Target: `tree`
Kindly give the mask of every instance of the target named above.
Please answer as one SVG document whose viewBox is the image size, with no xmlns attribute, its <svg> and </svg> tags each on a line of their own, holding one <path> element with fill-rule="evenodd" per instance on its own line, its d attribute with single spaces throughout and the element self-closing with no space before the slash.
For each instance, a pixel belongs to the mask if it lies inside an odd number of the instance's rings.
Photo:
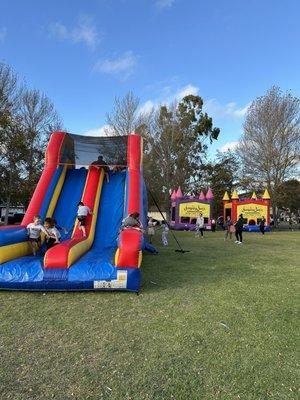
<svg viewBox="0 0 300 400">
<path fill-rule="evenodd" d="M 297 214 L 300 213 L 300 184 L 299 180 L 295 179 L 291 179 L 286 181 L 281 184 L 278 193 L 278 207 L 282 209 L 288 209 L 293 213 Z"/>
<path fill-rule="evenodd" d="M 18 106 L 18 99 L 20 92 L 17 83 L 17 77 L 16 75 L 9 66 L 5 64 L 0 62 L 0 127 L 5 125 L 7 123 L 7 119 L 11 113 L 15 112 Z"/>
<path fill-rule="evenodd" d="M 164 105 L 156 112 L 154 122 L 147 132 L 146 138 L 145 175 L 146 181 L 150 190 L 154 193 L 165 210 L 169 211 L 169 196 L 171 189 L 176 187 L 181 186 L 182 190 L 191 190 L 199 178 L 199 170 L 202 160 L 207 148 L 207 143 L 217 139 L 219 134 L 219 129 L 213 127 L 212 119 L 202 110 L 203 104 L 203 100 L 198 96 L 190 95 L 185 97 L 177 104 L 175 103 L 170 106 Z"/>
<path fill-rule="evenodd" d="M 36 184 L 44 165 L 44 154 L 47 143 L 49 140 L 51 132 L 61 129 L 61 121 L 50 99 L 40 92 L 35 90 L 24 89 L 21 95 L 20 102 L 20 106 L 18 111 L 18 115 L 20 119 L 20 123 L 24 132 L 24 140 L 25 150 L 23 160 L 23 190 L 25 203 L 27 204 L 32 194 L 32 189 Z"/>
<path fill-rule="evenodd" d="M 13 199 L 14 205 L 20 204 L 23 199 L 22 184 L 22 161 L 24 157 L 25 150 L 24 133 L 20 128 L 20 124 L 16 121 L 10 119 L 1 133 L 1 137 L 2 141 L 1 146 L 0 174 L 1 184 L 1 196 L 6 208 L 5 218 L 4 223 L 7 224 L 8 220 L 8 213 L 9 209 Z"/>
<path fill-rule="evenodd" d="M 140 103 L 139 98 L 135 97 L 132 92 L 128 92 L 124 97 L 115 97 L 114 103 L 114 107 L 113 112 L 107 113 L 106 117 L 108 128 L 106 128 L 106 134 L 116 136 L 124 136 L 134 132 L 138 133 L 143 135 L 145 130 L 149 124 L 150 113 L 143 113 L 139 112 L 139 105 Z"/>
<path fill-rule="evenodd" d="M 0 63 L 0 169 L 1 189 L 0 196 L 1 202 L 5 204 L 6 208 L 6 216 L 5 223 L 7 223 L 8 214 L 8 210 L 12 196 L 16 195 L 16 189 L 20 183 L 19 176 L 20 164 L 19 166 L 22 143 L 17 126 L 12 116 L 16 112 L 18 101 L 18 97 L 20 92 L 17 83 L 17 77 L 9 66 L 3 63 Z"/>
<path fill-rule="evenodd" d="M 16 204 L 20 203 L 26 206 L 39 177 L 41 171 L 43 167 L 45 147 L 51 131 L 60 127 L 60 121 L 52 103 L 47 97 L 36 90 L 30 90 L 19 85 L 17 76 L 8 65 L 0 62 L 0 169 L 1 187 L 0 198 L 5 203 L 7 211 L 12 203 Z"/>
<path fill-rule="evenodd" d="M 212 119 L 203 111 L 203 100 L 198 96 L 189 95 L 183 98 L 181 102 L 168 105 L 163 105 L 157 109 L 153 109 L 146 113 L 139 112 L 139 99 L 130 92 L 123 98 L 116 98 L 113 111 L 107 115 L 108 133 L 115 135 L 126 135 L 134 131 L 144 137 L 145 154 L 144 159 L 144 173 L 147 186 L 154 195 L 157 201 L 167 210 L 169 209 L 169 192 L 173 187 L 181 186 L 183 190 L 191 188 L 192 184 L 198 180 L 199 167 L 207 148 L 207 143 L 217 139 L 220 130 L 213 127 Z"/>
<path fill-rule="evenodd" d="M 248 179 L 254 183 L 266 185 L 270 193 L 274 211 L 277 209 L 279 188 L 282 183 L 295 174 L 299 161 L 300 145 L 300 99 L 288 92 L 283 94 L 278 87 L 272 87 L 265 95 L 254 100 L 249 109 L 246 117 L 242 139 L 237 149 L 242 165 L 244 178 Z"/>
<path fill-rule="evenodd" d="M 232 192 L 238 181 L 238 166 L 239 166 L 237 157 L 233 151 L 228 151 L 223 153 L 219 152 L 217 153 L 216 161 L 203 164 L 200 170 L 201 177 L 198 183 L 195 188 L 195 193 L 199 193 L 203 187 L 210 187 L 213 191 L 214 195 L 215 215 L 218 216 L 222 214 L 223 204 L 222 199 L 225 191 Z"/>
</svg>

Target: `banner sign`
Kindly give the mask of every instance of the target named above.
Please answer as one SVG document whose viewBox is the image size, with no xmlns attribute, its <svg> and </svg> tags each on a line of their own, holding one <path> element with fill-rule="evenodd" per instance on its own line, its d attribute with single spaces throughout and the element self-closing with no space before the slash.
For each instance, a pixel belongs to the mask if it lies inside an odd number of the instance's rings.
<svg viewBox="0 0 300 400">
<path fill-rule="evenodd" d="M 205 203 L 197 202 L 188 202 L 186 203 L 180 203 L 179 206 L 179 216 L 182 217 L 197 218 L 202 212 L 203 217 L 209 218 L 210 216 L 210 205 Z"/>
<path fill-rule="evenodd" d="M 248 219 L 249 220 L 253 219 L 254 220 L 260 219 L 264 216 L 266 220 L 267 219 L 268 207 L 267 205 L 261 205 L 253 203 L 249 203 L 251 204 L 238 205 L 237 208 L 237 216 L 238 216 L 243 213 L 243 217 Z"/>
</svg>

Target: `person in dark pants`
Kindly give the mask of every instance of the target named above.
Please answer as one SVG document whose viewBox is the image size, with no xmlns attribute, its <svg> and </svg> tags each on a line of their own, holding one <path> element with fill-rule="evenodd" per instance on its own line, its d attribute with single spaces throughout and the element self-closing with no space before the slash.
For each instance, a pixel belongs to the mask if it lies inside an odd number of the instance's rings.
<svg viewBox="0 0 300 400">
<path fill-rule="evenodd" d="M 266 221 L 264 217 L 262 217 L 260 222 L 259 229 L 260 227 L 260 232 L 261 232 L 263 236 L 265 232 L 265 225 Z"/>
<path fill-rule="evenodd" d="M 243 240 L 242 236 L 243 226 L 243 216 L 241 213 L 238 220 L 235 224 L 235 229 L 236 229 L 235 233 L 236 239 L 235 243 L 238 244 L 242 244 Z"/>
</svg>

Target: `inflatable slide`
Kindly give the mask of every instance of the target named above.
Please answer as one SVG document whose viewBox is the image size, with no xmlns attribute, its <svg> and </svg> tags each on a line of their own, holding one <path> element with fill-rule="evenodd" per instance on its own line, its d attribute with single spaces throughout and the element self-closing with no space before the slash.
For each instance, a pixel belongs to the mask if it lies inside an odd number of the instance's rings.
<svg viewBox="0 0 300 400">
<path fill-rule="evenodd" d="M 144 224 L 147 213 L 146 193 L 142 173 L 142 138 L 135 134 L 119 137 L 91 137 L 75 135 L 64 132 L 54 132 L 51 136 L 46 152 L 44 169 L 33 195 L 21 225 L 16 225 L 0 227 L 0 289 L 13 290 L 65 290 L 124 290 L 138 292 L 140 287 L 140 270 L 144 241 L 142 232 L 134 228 L 130 228 L 120 231 L 121 221 L 129 214 L 139 212 L 141 219 Z M 44 245 L 36 256 L 32 255 L 26 227 L 37 214 L 43 220 L 47 217 L 53 218 L 61 228 L 61 242 L 46 251 Z M 85 237 L 78 227 L 77 207 L 81 200 L 93 212 L 87 216 Z"/>
</svg>

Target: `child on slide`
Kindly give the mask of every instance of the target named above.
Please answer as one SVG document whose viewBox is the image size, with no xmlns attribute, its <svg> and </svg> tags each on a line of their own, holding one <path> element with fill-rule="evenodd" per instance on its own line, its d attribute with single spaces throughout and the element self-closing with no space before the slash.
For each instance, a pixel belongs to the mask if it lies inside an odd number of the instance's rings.
<svg viewBox="0 0 300 400">
<path fill-rule="evenodd" d="M 47 217 L 44 222 L 44 226 L 46 234 L 46 246 L 47 250 L 48 250 L 60 242 L 60 238 L 61 236 L 59 230 L 56 228 L 54 219 Z"/>
<path fill-rule="evenodd" d="M 47 233 L 46 232 L 44 227 L 42 224 L 41 218 L 39 215 L 35 215 L 37 216 L 34 216 L 33 222 L 27 225 L 27 232 L 29 237 L 29 241 L 32 251 L 32 253 L 35 257 L 37 252 L 40 249 L 41 245 L 41 232 Z"/>
<path fill-rule="evenodd" d="M 132 228 L 143 232 L 143 227 L 141 222 L 139 218 L 140 216 L 141 215 L 137 212 L 135 212 L 130 214 L 124 219 L 123 220 L 120 228 L 120 232 L 125 229 Z"/>
<path fill-rule="evenodd" d="M 85 205 L 84 204 L 83 202 L 79 202 L 78 205 L 77 218 L 79 222 L 79 229 L 82 231 L 83 237 L 86 237 L 86 228 L 85 228 L 87 216 L 90 214 L 91 215 L 93 214 L 89 207 Z"/>
</svg>

